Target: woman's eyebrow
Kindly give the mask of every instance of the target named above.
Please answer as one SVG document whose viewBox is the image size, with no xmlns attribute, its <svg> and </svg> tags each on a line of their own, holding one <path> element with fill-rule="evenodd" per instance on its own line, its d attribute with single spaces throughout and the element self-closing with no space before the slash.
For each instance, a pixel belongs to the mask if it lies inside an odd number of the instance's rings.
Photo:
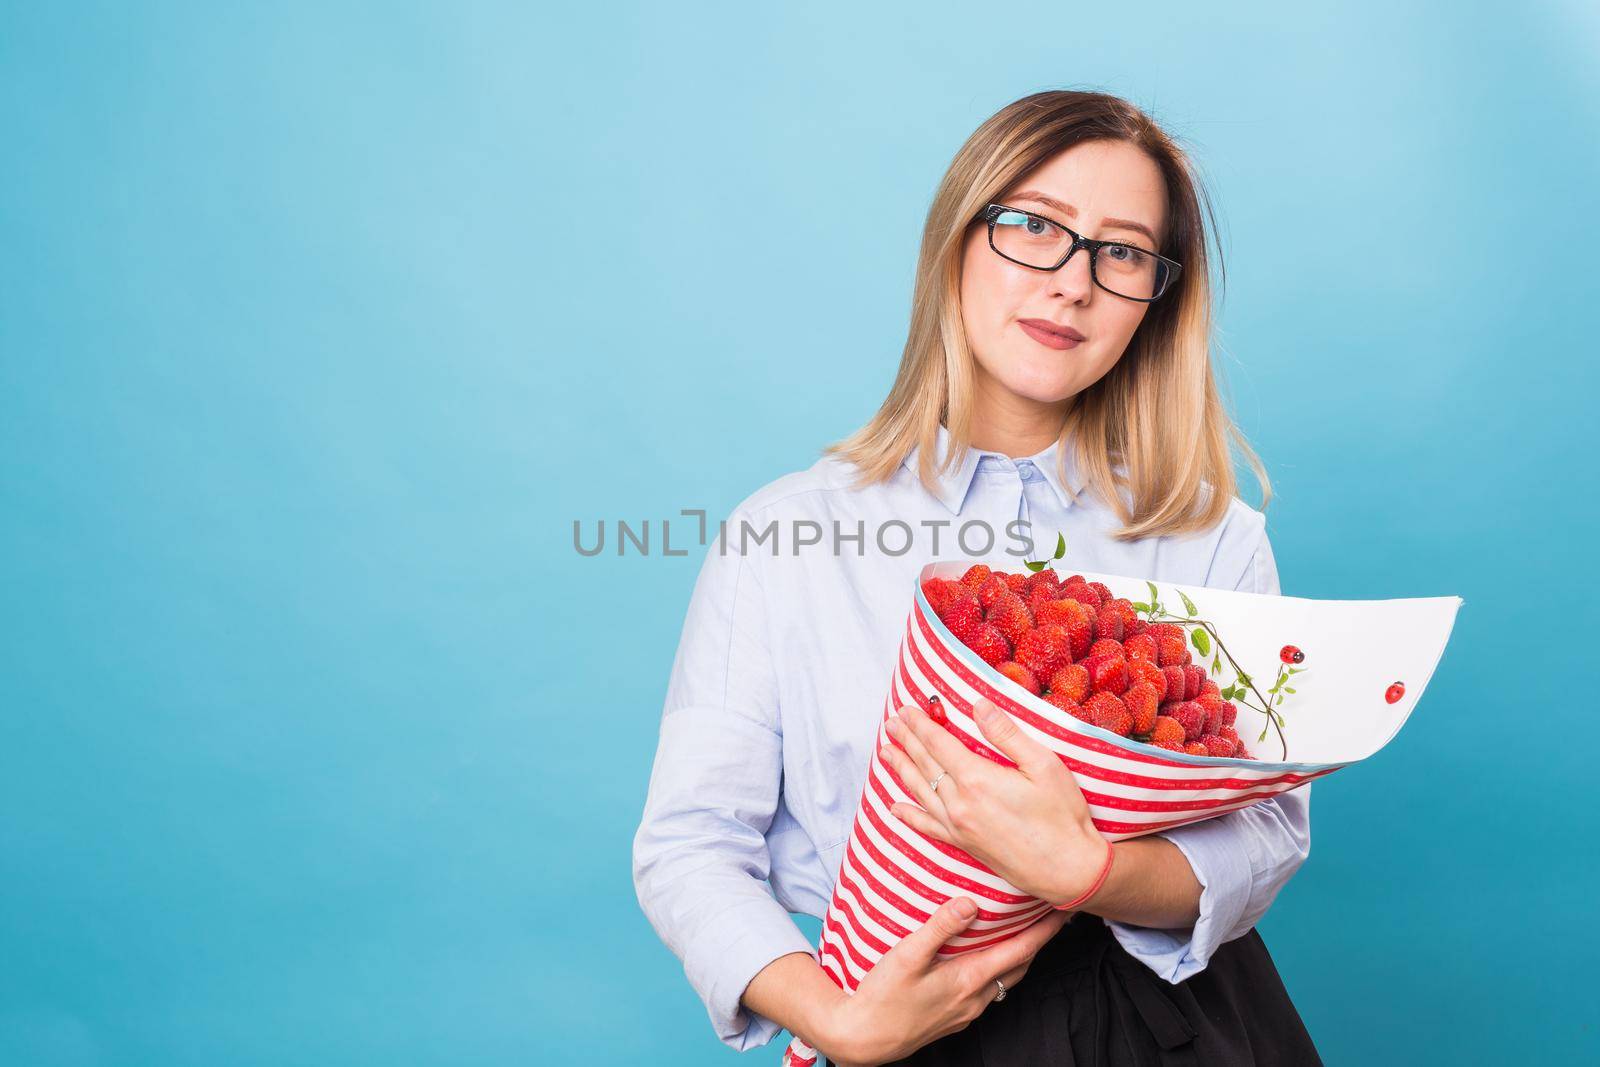
<svg viewBox="0 0 1600 1067">
<path fill-rule="evenodd" d="M 1061 212 L 1074 219 L 1078 216 L 1076 208 L 1038 191 L 1029 190 L 1014 194 L 1010 199 L 1028 199 L 1045 205 Z M 1146 236 L 1154 246 L 1157 242 L 1156 234 L 1146 225 L 1136 221 L 1108 217 L 1102 221 L 1107 228 L 1121 228 L 1133 230 Z"/>
</svg>

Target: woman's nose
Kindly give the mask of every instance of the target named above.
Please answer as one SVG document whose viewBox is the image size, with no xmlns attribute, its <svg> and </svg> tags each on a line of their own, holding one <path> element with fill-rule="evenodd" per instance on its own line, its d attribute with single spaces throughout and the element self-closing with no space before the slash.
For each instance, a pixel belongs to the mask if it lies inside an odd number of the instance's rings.
<svg viewBox="0 0 1600 1067">
<path fill-rule="evenodd" d="M 1051 274 L 1051 281 L 1050 285 L 1052 294 L 1058 293 L 1075 302 L 1081 302 L 1088 299 L 1093 287 L 1090 264 L 1091 256 L 1087 249 L 1079 249 L 1071 254 L 1070 258 L 1059 268 Z"/>
</svg>

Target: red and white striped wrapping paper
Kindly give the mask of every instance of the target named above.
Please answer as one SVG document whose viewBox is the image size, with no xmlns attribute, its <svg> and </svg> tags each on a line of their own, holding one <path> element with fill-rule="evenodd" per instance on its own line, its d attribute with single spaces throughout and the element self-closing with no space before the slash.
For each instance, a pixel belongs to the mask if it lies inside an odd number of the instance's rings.
<svg viewBox="0 0 1600 1067">
<path fill-rule="evenodd" d="M 1099 832 L 1115 842 L 1222 815 L 1297 787 L 1365 757 L 1388 741 L 1414 706 L 1442 655 L 1460 597 L 1381 601 L 1320 601 L 1184 587 L 1204 616 L 1213 620 L 1246 670 L 1266 678 L 1280 646 L 1292 642 L 1308 650 L 1307 665 L 1332 678 L 1318 702 L 1311 672 L 1297 676 L 1313 696 L 1285 709 L 1287 734 L 1300 749 L 1299 731 L 1320 763 L 1195 756 L 1157 748 L 1090 725 L 1032 695 L 991 668 L 951 635 L 927 603 L 920 586 L 930 577 L 958 578 L 972 561 L 952 561 L 923 567 L 878 728 L 867 778 L 824 922 L 817 957 L 822 968 L 842 989 L 852 993 L 879 958 L 953 896 L 968 896 L 979 905 L 977 919 L 939 952 L 948 956 L 1002 942 L 1050 912 L 1050 905 L 1019 891 L 964 850 L 921 834 L 889 812 L 894 802 L 917 803 L 877 753 L 890 739 L 884 727 L 893 709 L 939 695 L 954 735 L 979 754 L 1011 767 L 1011 761 L 988 747 L 970 713 L 976 699 L 985 696 L 1007 712 L 1030 737 L 1055 751 L 1074 774 Z M 1255 740 L 1265 718 L 1240 706 L 1238 730 L 1252 753 L 1276 752 L 1277 736 Z M 1149 600 L 1145 579 L 1079 572 L 1133 601 Z M 785 1050 L 783 1067 L 811 1067 L 821 1061 L 816 1051 L 796 1036 Z M 1393 705 L 1377 695 L 1377 679 L 1405 680 L 1406 697 Z M 1333 722 L 1327 698 L 1361 706 Z M 993 562 L 994 569 L 1019 570 L 1017 561 Z M 1161 596 L 1178 599 L 1168 584 Z"/>
</svg>

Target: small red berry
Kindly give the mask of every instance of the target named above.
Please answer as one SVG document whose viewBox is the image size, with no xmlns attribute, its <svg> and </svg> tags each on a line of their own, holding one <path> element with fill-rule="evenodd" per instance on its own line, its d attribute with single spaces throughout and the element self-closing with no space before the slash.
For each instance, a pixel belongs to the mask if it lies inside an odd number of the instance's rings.
<svg viewBox="0 0 1600 1067">
<path fill-rule="evenodd" d="M 1052 693 L 1060 693 L 1074 702 L 1081 703 L 1088 698 L 1091 688 L 1091 679 L 1087 668 L 1081 664 L 1071 664 L 1058 669 L 1049 679 L 1049 688 Z"/>
<path fill-rule="evenodd" d="M 993 623 L 983 623 L 978 628 L 969 646 L 982 659 L 991 666 L 997 667 L 1012 657 L 1011 645 L 1002 632 Z"/>
<path fill-rule="evenodd" d="M 985 564 L 975 564 L 968 569 L 958 582 L 969 591 L 975 594 L 991 575 L 993 571 Z"/>
<path fill-rule="evenodd" d="M 1012 661 L 1001 664 L 998 669 L 1000 673 L 1018 684 L 1032 694 L 1037 695 L 1041 692 L 1040 686 L 1032 671 L 1021 664 Z"/>
</svg>

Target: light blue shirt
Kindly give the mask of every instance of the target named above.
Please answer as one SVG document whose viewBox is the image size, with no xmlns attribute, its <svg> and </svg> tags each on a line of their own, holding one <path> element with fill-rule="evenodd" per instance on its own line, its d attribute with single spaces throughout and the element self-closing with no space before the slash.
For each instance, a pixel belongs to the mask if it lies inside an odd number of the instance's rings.
<svg viewBox="0 0 1600 1067">
<path fill-rule="evenodd" d="M 1058 474 L 1055 446 L 1024 460 L 971 449 L 931 495 L 916 476 L 916 450 L 888 483 L 850 489 L 852 467 L 833 456 L 773 481 L 745 499 L 710 537 L 673 663 L 644 813 L 633 844 L 634 883 L 642 908 L 705 1004 L 718 1038 L 739 1051 L 767 1044 L 781 1028 L 739 1003 L 749 980 L 784 954 L 815 950 L 789 914 L 825 915 L 855 814 L 919 569 L 933 559 L 1022 553 L 1031 536 L 1030 560 L 1050 555 L 1061 532 L 1069 549 L 1057 568 L 1145 577 L 1164 582 L 1280 594 L 1278 577 L 1262 514 L 1234 497 L 1221 523 L 1204 533 L 1120 543 L 1108 535 L 1120 525 L 1110 509 L 1087 493 L 1072 502 Z M 1203 969 L 1218 946 L 1250 931 L 1309 853 L 1309 785 L 1223 816 L 1160 833 L 1185 854 L 1203 888 L 1193 928 L 1164 930 L 1107 921 L 1122 946 L 1159 976 L 1175 984 Z M 1081 484 L 1069 454 L 1066 484 Z M 939 456 L 951 445 L 941 426 Z"/>
</svg>

